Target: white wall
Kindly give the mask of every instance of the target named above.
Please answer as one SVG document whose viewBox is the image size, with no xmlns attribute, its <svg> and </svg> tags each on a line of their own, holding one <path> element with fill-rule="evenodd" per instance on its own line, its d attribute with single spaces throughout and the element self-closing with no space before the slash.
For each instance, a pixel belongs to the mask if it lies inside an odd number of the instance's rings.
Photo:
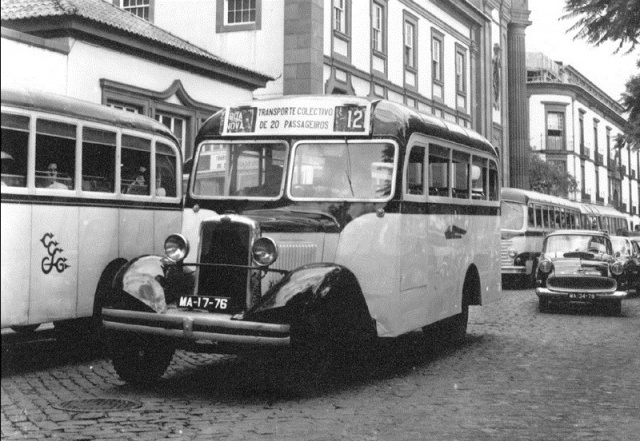
<svg viewBox="0 0 640 441">
<path fill-rule="evenodd" d="M 67 89 L 66 77 L 68 69 L 67 64 L 67 58 L 65 54 L 8 39 L 1 38 L 1 72 L 2 86 L 27 87 L 66 95 Z"/>
</svg>

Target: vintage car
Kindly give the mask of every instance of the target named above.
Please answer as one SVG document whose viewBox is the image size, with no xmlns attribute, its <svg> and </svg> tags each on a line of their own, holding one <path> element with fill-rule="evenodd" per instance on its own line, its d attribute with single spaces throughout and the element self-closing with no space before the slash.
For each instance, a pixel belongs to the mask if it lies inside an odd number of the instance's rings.
<svg viewBox="0 0 640 441">
<path fill-rule="evenodd" d="M 624 262 L 614 256 L 611 240 L 607 233 L 587 230 L 558 230 L 545 236 L 541 258 L 537 268 L 536 294 L 539 299 L 539 311 L 548 312 L 555 303 L 588 303 L 601 306 L 612 315 L 619 315 L 621 311 L 621 300 L 627 296 L 627 292 L 618 288 L 624 279 Z"/>
<path fill-rule="evenodd" d="M 622 236 L 611 236 L 614 256 L 620 259 L 624 262 L 624 269 L 621 288 L 627 290 L 629 295 L 640 294 L 640 246 L 634 241 L 632 237 Z"/>
</svg>

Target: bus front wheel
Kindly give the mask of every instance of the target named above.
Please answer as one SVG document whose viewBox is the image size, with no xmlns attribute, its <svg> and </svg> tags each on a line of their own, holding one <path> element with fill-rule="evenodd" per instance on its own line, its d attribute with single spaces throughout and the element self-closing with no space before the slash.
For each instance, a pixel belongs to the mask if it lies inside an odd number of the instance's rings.
<svg viewBox="0 0 640 441">
<path fill-rule="evenodd" d="M 131 333 L 122 333 L 114 332 L 109 339 L 109 354 L 116 372 L 122 380 L 128 383 L 138 385 L 148 385 L 158 380 L 164 373 L 172 360 L 175 350 L 175 346 L 161 338 L 157 338 Z"/>
</svg>

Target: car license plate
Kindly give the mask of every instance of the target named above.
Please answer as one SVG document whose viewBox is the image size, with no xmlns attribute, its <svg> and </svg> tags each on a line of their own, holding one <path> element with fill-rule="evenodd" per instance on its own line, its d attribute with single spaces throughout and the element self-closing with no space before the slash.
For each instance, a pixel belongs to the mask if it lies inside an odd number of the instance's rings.
<svg viewBox="0 0 640 441">
<path fill-rule="evenodd" d="M 569 299 L 580 300 L 592 300 L 596 298 L 596 295 L 592 293 L 569 293 L 568 295 Z"/>
<path fill-rule="evenodd" d="M 226 311 L 229 306 L 230 298 L 220 297 L 194 296 L 180 296 L 178 303 L 178 307 L 192 309 L 199 309 L 206 310 L 211 312 L 216 311 Z"/>
</svg>

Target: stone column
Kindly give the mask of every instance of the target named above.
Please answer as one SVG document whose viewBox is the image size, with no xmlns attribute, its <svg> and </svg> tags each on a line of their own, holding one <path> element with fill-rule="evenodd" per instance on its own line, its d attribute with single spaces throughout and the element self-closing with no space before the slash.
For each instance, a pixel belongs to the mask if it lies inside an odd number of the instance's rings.
<svg viewBox="0 0 640 441">
<path fill-rule="evenodd" d="M 323 10 L 324 4 L 323 0 L 285 0 L 284 23 L 283 91 L 284 95 L 310 94 L 323 94 Z"/>
<path fill-rule="evenodd" d="M 508 100 L 509 144 L 508 148 L 510 165 L 510 180 L 504 184 L 513 187 L 529 190 L 529 179 L 527 166 L 529 151 L 529 106 L 526 88 L 527 71 L 526 71 L 525 28 L 530 24 L 528 17 L 529 11 L 525 9 L 520 11 L 512 11 L 512 21 L 508 26 L 507 40 L 508 62 L 507 72 L 508 72 L 507 92 Z"/>
</svg>

